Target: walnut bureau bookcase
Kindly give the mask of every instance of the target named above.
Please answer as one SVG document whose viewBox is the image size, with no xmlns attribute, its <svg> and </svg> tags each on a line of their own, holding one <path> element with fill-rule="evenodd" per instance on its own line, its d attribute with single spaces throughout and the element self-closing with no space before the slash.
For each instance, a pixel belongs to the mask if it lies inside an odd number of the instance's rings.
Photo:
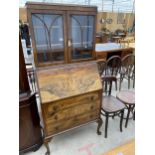
<svg viewBox="0 0 155 155">
<path fill-rule="evenodd" d="M 102 85 L 98 71 L 97 63 L 95 61 L 95 31 L 97 7 L 62 5 L 43 3 L 27 3 L 27 7 L 28 17 L 34 52 L 34 56 L 36 68 L 36 74 L 39 91 L 39 95 L 41 103 L 42 114 L 44 125 L 44 143 L 47 149 L 46 155 L 50 155 L 50 150 L 48 144 L 49 141 L 56 135 L 95 121 L 98 123 L 97 132 L 100 136 L 100 128 L 102 124 L 101 114 L 102 92 Z"/>
</svg>

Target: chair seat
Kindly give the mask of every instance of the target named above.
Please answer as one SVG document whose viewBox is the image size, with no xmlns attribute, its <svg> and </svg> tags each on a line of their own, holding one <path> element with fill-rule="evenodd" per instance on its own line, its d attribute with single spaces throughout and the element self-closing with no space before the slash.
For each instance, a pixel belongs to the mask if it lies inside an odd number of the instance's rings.
<svg viewBox="0 0 155 155">
<path fill-rule="evenodd" d="M 113 96 L 109 95 L 111 96 L 103 96 L 102 104 L 102 108 L 105 112 L 109 112 L 110 113 L 119 111 L 124 109 L 125 107 L 125 105 L 120 101 Z"/>
<path fill-rule="evenodd" d="M 119 92 L 118 92 L 116 96 L 117 98 L 125 104 L 131 104 L 131 105 L 135 104 L 135 92 L 133 91 L 128 90 L 124 90 Z"/>
</svg>

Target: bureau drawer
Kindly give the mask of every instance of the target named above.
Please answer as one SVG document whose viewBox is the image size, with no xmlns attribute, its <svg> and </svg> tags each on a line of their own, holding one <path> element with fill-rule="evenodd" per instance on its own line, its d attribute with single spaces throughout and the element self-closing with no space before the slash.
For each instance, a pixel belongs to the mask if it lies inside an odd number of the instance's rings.
<svg viewBox="0 0 155 155">
<path fill-rule="evenodd" d="M 46 118 L 50 117 L 54 114 L 64 109 L 70 108 L 72 107 L 79 106 L 79 104 L 91 103 L 95 103 L 93 102 L 99 100 L 99 96 L 98 92 L 93 92 L 95 93 L 91 93 L 80 96 L 74 97 L 71 98 L 58 101 L 49 103 L 47 104 L 45 104 L 41 107 L 44 109 Z M 97 105 L 96 105 L 97 107 L 99 106 Z"/>
<path fill-rule="evenodd" d="M 56 123 L 50 123 L 46 124 L 46 130 L 47 136 L 52 134 L 56 134 L 63 131 L 77 126 L 88 122 L 91 121 L 95 120 L 95 119 L 99 118 L 99 109 L 96 109 L 98 110 L 92 112 L 86 113 L 82 115 L 78 116 L 76 116 L 65 121 L 61 121 Z"/>
<path fill-rule="evenodd" d="M 76 104 L 76 106 L 69 107 L 65 109 L 59 110 L 54 112 L 50 112 L 48 111 L 46 119 L 46 123 L 48 124 L 49 123 L 60 121 L 67 120 L 75 116 L 83 115 L 83 114 L 94 111 L 95 110 L 100 108 L 100 102 L 101 101 L 97 100 L 93 102 L 91 101 L 92 102 L 87 101 L 75 102 L 79 104 Z"/>
</svg>

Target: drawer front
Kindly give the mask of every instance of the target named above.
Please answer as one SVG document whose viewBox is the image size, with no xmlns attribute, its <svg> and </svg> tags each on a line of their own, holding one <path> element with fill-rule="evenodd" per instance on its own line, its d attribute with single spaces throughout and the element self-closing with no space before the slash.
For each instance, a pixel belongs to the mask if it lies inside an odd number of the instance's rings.
<svg viewBox="0 0 155 155">
<path fill-rule="evenodd" d="M 50 123 L 46 124 L 46 132 L 47 136 L 54 134 L 56 134 L 60 132 L 64 131 L 68 129 L 70 129 L 79 125 L 86 123 L 90 121 L 92 121 L 98 118 L 99 117 L 98 112 L 99 114 L 99 109 L 97 109 L 97 110 L 90 113 L 91 112 L 78 116 L 76 116 L 67 120 L 68 121 L 62 121 L 55 123 Z"/>
<path fill-rule="evenodd" d="M 46 108 L 46 112 L 49 113 L 53 113 L 54 111 L 54 113 L 63 109 L 64 109 L 74 106 L 78 105 L 80 102 L 88 102 L 95 101 L 99 99 L 99 95 L 97 91 L 96 93 L 92 93 L 83 95 L 77 97 L 73 97 L 68 99 L 66 99 L 59 101 L 53 102 L 49 104 L 47 104 Z"/>
<path fill-rule="evenodd" d="M 53 112 L 52 113 L 50 112 L 47 113 L 48 117 L 47 117 L 46 121 L 47 125 L 49 123 L 66 120 L 67 121 L 69 119 L 75 117 L 73 116 L 78 116 L 86 113 L 91 112 L 95 110 L 100 108 L 100 102 L 101 101 L 97 100 L 93 102 L 87 101 L 75 102 L 79 104 L 76 104 L 76 106 L 68 107 L 68 108 Z"/>
</svg>

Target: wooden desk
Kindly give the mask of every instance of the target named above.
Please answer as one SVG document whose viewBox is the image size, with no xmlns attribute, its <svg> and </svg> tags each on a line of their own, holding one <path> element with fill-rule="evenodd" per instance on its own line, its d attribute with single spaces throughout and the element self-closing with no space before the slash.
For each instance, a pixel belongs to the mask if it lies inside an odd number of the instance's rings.
<svg viewBox="0 0 155 155">
<path fill-rule="evenodd" d="M 129 44 L 129 47 L 124 47 L 120 45 L 122 44 L 116 43 L 104 43 L 102 44 L 96 44 L 95 50 L 96 54 L 96 58 L 99 59 L 103 59 L 107 60 L 110 56 L 114 55 L 118 55 L 122 57 L 123 57 L 128 54 L 131 53 L 133 53 L 134 49 L 132 46 L 131 48 Z"/>
<path fill-rule="evenodd" d="M 45 134 L 44 143 L 46 144 L 47 150 L 48 155 L 50 151 L 48 147 L 48 143 L 52 137 L 56 135 L 64 132 L 79 126 L 81 126 L 91 122 L 97 121 L 98 123 L 97 133 L 100 134 L 102 133 L 99 130 L 102 124 L 101 115 L 100 116 L 101 111 L 102 95 L 102 85 L 98 71 L 97 62 L 85 62 L 81 63 L 78 63 L 62 65 L 50 67 L 45 68 L 45 67 L 36 70 L 39 87 L 39 89 L 41 100 L 41 105 L 43 117 L 44 125 L 44 136 Z"/>
<path fill-rule="evenodd" d="M 135 155 L 135 140 L 132 140 L 128 142 L 127 143 L 120 146 L 105 153 L 101 154 L 102 155 Z"/>
</svg>

